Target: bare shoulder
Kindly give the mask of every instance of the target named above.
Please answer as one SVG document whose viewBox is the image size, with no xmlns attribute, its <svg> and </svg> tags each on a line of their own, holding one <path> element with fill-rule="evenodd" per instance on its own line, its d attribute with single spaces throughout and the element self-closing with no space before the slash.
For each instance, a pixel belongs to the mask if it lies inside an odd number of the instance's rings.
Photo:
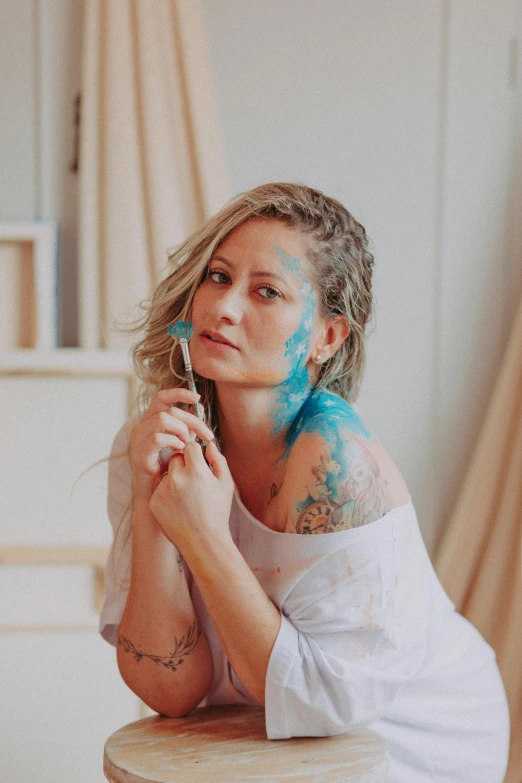
<svg viewBox="0 0 522 783">
<path fill-rule="evenodd" d="M 392 508 L 406 504 L 410 498 L 406 483 L 381 442 L 373 436 L 356 435 L 345 429 L 340 430 L 335 438 L 327 437 L 316 428 L 313 432 L 303 432 L 296 441 L 289 458 L 284 482 L 279 500 L 279 511 L 285 516 L 281 528 L 287 533 L 312 534 L 334 532 L 363 526 L 381 518 Z"/>
</svg>

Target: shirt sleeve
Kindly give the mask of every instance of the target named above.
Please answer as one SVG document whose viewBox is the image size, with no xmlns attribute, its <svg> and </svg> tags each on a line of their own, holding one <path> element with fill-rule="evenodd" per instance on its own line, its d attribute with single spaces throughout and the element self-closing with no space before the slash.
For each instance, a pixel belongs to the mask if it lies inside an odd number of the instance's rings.
<svg viewBox="0 0 522 783">
<path fill-rule="evenodd" d="M 283 603 L 281 625 L 268 665 L 265 690 L 265 718 L 267 739 L 284 739 L 300 736 L 329 736 L 347 733 L 360 727 L 369 726 L 384 715 L 405 683 L 411 679 L 423 664 L 427 647 L 427 634 L 421 597 L 414 597 L 416 623 L 407 620 L 407 614 L 403 610 L 400 592 L 394 589 L 378 560 L 370 556 L 362 573 L 354 580 L 345 567 L 346 550 L 326 556 L 300 580 Z"/>
<path fill-rule="evenodd" d="M 100 613 L 99 632 L 106 641 L 115 646 L 117 642 L 117 633 L 126 603 L 130 582 L 132 536 L 132 471 L 128 452 L 131 423 L 127 421 L 116 435 L 112 447 L 108 467 L 108 482 L 107 511 L 113 534 L 113 539 L 104 573 L 105 597 Z"/>
</svg>

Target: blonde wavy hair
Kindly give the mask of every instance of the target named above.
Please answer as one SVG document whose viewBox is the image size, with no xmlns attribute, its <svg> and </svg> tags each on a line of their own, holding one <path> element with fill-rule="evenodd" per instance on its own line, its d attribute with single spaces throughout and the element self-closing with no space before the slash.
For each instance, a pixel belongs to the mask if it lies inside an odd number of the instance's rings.
<svg viewBox="0 0 522 783">
<path fill-rule="evenodd" d="M 320 315 L 325 319 L 342 314 L 350 326 L 349 334 L 333 356 L 322 365 L 316 386 L 335 393 L 351 404 L 357 400 L 365 365 L 365 328 L 374 311 L 371 288 L 374 257 L 369 249 L 369 241 L 364 228 L 340 202 L 304 185 L 289 183 L 269 183 L 239 194 L 178 246 L 168 250 L 168 264 L 173 270 L 159 283 L 150 300 L 139 303 L 146 314 L 131 327 L 119 327 L 126 333 L 145 332 L 142 338 L 134 347 L 131 354 L 135 372 L 142 383 L 137 401 L 139 411 L 143 413 L 154 395 L 160 390 L 187 385 L 181 348 L 168 332 L 166 327 L 178 320 L 190 321 L 194 295 L 206 276 L 208 265 L 218 247 L 233 230 L 249 219 L 279 220 L 301 233 L 307 244 L 311 283 L 319 294 Z M 220 446 L 220 434 L 214 382 L 194 373 L 206 424 L 214 431 L 216 442 Z M 181 404 L 182 409 L 189 409 L 189 405 Z"/>
</svg>

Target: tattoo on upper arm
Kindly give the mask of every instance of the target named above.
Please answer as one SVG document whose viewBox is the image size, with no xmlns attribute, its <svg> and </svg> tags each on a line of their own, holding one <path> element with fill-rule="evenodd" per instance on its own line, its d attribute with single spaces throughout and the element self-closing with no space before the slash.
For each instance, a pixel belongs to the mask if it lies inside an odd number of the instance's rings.
<svg viewBox="0 0 522 783">
<path fill-rule="evenodd" d="M 182 637 L 178 642 L 176 636 L 174 640 L 174 650 L 170 655 L 163 656 L 145 653 L 140 650 L 126 637 L 120 634 L 118 636 L 118 644 L 122 646 L 125 652 L 129 652 L 134 655 L 136 661 L 140 662 L 144 658 L 149 658 L 155 663 L 176 672 L 179 665 L 184 662 L 184 657 L 191 653 L 197 645 L 202 632 L 198 624 L 196 617 L 189 628 L 187 635 Z"/>
<path fill-rule="evenodd" d="M 183 572 L 183 567 L 181 554 L 177 553 L 176 558 L 178 565 L 179 571 L 182 572 Z"/>
<path fill-rule="evenodd" d="M 331 450 L 326 446 L 320 455 L 319 462 L 311 467 L 311 476 L 305 485 L 308 495 L 294 505 L 296 519 L 295 532 L 301 534 L 313 534 L 334 532 L 359 527 L 379 519 L 386 513 L 384 487 L 386 483 L 381 477 L 378 465 L 372 454 L 361 442 L 356 446 L 349 444 L 343 451 L 346 468 L 342 471 L 344 477 L 340 476 L 342 465 L 332 457 Z"/>
</svg>

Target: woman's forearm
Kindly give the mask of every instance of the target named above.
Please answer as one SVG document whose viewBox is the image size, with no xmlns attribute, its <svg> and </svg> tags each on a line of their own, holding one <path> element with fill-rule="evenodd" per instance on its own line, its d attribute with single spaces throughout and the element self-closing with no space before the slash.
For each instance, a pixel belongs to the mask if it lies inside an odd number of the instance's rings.
<svg viewBox="0 0 522 783">
<path fill-rule="evenodd" d="M 261 706 L 265 705 L 266 676 L 271 653 L 278 635 L 282 620 L 281 613 L 268 597 L 229 535 L 222 538 L 204 541 L 195 549 L 186 552 L 187 563 L 198 585 L 202 597 L 232 667 L 245 688 Z"/>
<path fill-rule="evenodd" d="M 117 659 L 120 672 L 128 687 L 152 709 L 162 714 L 174 717 L 186 714 L 202 700 L 210 687 L 213 671 L 210 649 L 196 618 L 180 556 L 173 544 L 167 540 L 156 524 L 149 510 L 142 505 L 134 508 L 133 518 L 131 580 L 126 606 L 119 628 L 117 646 Z"/>
</svg>

